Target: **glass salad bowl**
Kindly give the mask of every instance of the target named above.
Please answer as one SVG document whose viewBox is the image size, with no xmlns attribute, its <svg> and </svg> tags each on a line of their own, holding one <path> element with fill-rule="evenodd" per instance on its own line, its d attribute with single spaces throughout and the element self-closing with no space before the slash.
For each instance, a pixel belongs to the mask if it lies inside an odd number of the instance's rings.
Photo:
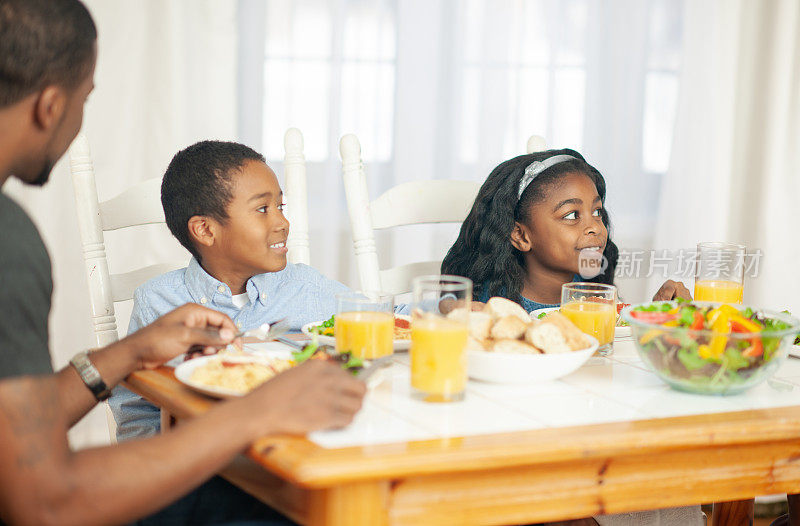
<svg viewBox="0 0 800 526">
<path fill-rule="evenodd" d="M 623 319 L 631 326 L 634 341 L 640 356 L 667 384 L 678 390 L 702 394 L 736 394 L 755 386 L 773 375 L 785 358 L 800 328 L 800 321 L 785 313 L 742 306 L 701 302 L 667 301 L 631 305 L 622 312 Z"/>
</svg>

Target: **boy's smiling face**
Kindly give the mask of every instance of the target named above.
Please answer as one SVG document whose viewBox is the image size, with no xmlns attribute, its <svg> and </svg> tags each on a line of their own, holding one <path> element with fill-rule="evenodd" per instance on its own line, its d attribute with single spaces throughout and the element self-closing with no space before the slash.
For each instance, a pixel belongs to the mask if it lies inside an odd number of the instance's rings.
<svg viewBox="0 0 800 526">
<path fill-rule="evenodd" d="M 528 221 L 518 226 L 524 229 L 528 242 L 526 247 L 538 265 L 556 271 L 575 274 L 579 273 L 579 258 L 581 250 L 596 249 L 601 256 L 606 245 L 608 233 L 600 215 L 603 206 L 594 183 L 587 175 L 579 172 L 564 174 L 546 193 L 546 197 L 541 201 L 531 206 Z"/>
<path fill-rule="evenodd" d="M 202 255 L 202 264 L 210 274 L 230 285 L 234 282 L 245 281 L 254 275 L 282 270 L 287 265 L 287 253 L 286 242 L 290 225 L 283 214 L 283 195 L 274 172 L 263 162 L 249 160 L 231 175 L 231 188 L 232 198 L 226 209 L 228 219 L 222 222 L 209 218 L 204 218 L 212 239 L 202 237 L 198 247 Z M 231 286 L 234 295 L 239 292 Z"/>
</svg>

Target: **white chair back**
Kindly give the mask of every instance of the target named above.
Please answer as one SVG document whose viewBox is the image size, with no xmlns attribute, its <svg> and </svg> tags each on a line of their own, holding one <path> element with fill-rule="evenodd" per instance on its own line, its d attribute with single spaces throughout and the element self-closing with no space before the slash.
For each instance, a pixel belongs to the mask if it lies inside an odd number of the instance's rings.
<svg viewBox="0 0 800 526">
<path fill-rule="evenodd" d="M 160 178 L 149 179 L 132 187 L 113 198 L 100 203 L 97 194 L 93 164 L 87 138 L 82 134 L 76 138 L 69 151 L 71 170 L 76 199 L 78 220 L 89 290 L 94 334 L 97 346 L 102 347 L 118 340 L 117 322 L 113 303 L 132 299 L 134 290 L 142 283 L 161 274 L 185 266 L 188 260 L 159 263 L 121 274 L 110 274 L 106 252 L 103 232 L 124 228 L 165 222 L 160 199 Z"/>
<path fill-rule="evenodd" d="M 284 139 L 285 152 L 284 161 L 284 175 L 285 183 L 284 194 L 286 206 L 286 216 L 290 224 L 287 246 L 288 250 L 287 258 L 290 263 L 301 263 L 310 265 L 309 231 L 306 170 L 304 154 L 304 143 L 302 133 L 296 128 L 291 128 L 286 131 Z"/>
<path fill-rule="evenodd" d="M 441 261 L 419 262 L 383 270 L 379 267 L 374 230 L 403 225 L 427 223 L 460 222 L 466 217 L 481 184 L 475 182 L 446 180 L 408 182 L 392 188 L 370 203 L 366 178 L 361 157 L 360 143 L 355 135 L 349 134 L 340 139 L 340 150 L 343 166 L 343 177 L 361 290 L 379 290 L 394 294 L 409 292 L 412 279 L 418 275 L 439 273 Z M 447 195 L 449 199 L 443 200 L 442 195 Z"/>
<path fill-rule="evenodd" d="M 536 135 L 532 135 L 528 140 L 526 146 L 526 150 L 528 154 L 529 154 L 546 150 L 547 146 L 544 137 Z"/>
<path fill-rule="evenodd" d="M 340 139 L 340 152 L 343 165 L 343 177 L 361 289 L 384 291 L 395 295 L 410 292 L 413 278 L 422 275 L 440 273 L 441 260 L 412 263 L 382 270 L 379 267 L 374 231 L 403 225 L 463 222 L 468 214 L 482 183 L 471 181 L 447 180 L 434 180 L 407 182 L 389 189 L 375 200 L 370 202 L 366 177 L 363 167 L 360 144 L 356 135 L 348 134 Z M 528 153 L 545 150 L 545 140 L 541 137 L 532 135 L 527 144 Z"/>
</svg>

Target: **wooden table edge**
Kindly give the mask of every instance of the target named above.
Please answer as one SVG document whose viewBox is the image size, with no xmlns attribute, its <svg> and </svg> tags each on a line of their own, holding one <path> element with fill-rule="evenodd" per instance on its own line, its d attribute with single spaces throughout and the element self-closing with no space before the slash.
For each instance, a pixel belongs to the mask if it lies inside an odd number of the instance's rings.
<svg viewBox="0 0 800 526">
<path fill-rule="evenodd" d="M 800 405 L 775 408 L 730 412 L 513 432 L 330 449 L 323 448 L 302 437 L 273 436 L 259 439 L 247 450 L 247 456 L 265 468 L 302 487 L 322 488 L 337 484 L 448 472 L 465 472 L 483 469 L 498 469 L 512 466 L 545 464 L 602 458 L 647 455 L 690 448 L 697 449 L 777 442 L 800 442 Z M 163 367 L 158 369 L 133 373 L 126 381 L 127 387 L 147 398 L 179 418 L 191 418 L 203 413 L 217 401 L 193 391 L 176 380 L 171 368 Z M 165 389 L 180 396 L 164 396 Z"/>
</svg>

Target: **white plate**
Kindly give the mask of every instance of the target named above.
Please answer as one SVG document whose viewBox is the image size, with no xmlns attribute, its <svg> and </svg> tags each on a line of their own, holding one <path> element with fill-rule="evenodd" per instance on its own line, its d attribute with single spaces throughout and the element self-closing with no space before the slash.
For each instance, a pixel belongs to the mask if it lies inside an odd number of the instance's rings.
<svg viewBox="0 0 800 526">
<path fill-rule="evenodd" d="M 394 351 L 407 351 L 410 347 L 411 339 L 395 339 L 393 342 L 393 347 Z M 321 325 L 324 320 L 309 323 L 302 326 L 301 328 L 301 332 L 311 338 L 315 335 L 310 332 L 310 328 Z M 335 337 L 321 335 L 317 335 L 319 344 L 335 346 Z M 395 314 L 396 318 L 404 319 L 409 321 L 412 319 L 408 316 L 399 314 Z"/>
<path fill-rule="evenodd" d="M 587 335 L 591 342 L 591 346 L 585 349 L 567 353 L 549 354 L 525 354 L 494 352 L 476 350 L 468 352 L 468 369 L 470 378 L 487 382 L 513 384 L 541 382 L 557 379 L 567 375 L 580 368 L 594 354 L 598 347 L 597 339 Z"/>
<path fill-rule="evenodd" d="M 176 378 L 184 384 L 197 391 L 207 395 L 219 398 L 233 398 L 243 396 L 238 391 L 217 387 L 210 386 L 192 381 L 191 376 L 196 368 L 204 365 L 210 361 L 221 358 L 217 355 L 211 355 L 195 358 L 184 362 L 176 366 L 174 373 Z M 282 351 L 274 350 L 276 351 L 263 351 L 258 355 L 232 356 L 225 357 L 226 361 L 241 363 L 268 363 L 275 359 L 291 359 L 292 355 L 290 350 Z"/>
<path fill-rule="evenodd" d="M 800 358 L 800 345 L 793 345 L 788 349 L 788 354 L 796 358 Z"/>
<path fill-rule="evenodd" d="M 185 385 L 201 393 L 217 398 L 228 399 L 244 396 L 237 391 L 223 388 L 210 386 L 192 381 L 191 376 L 195 369 L 220 356 L 212 355 L 195 358 L 177 365 L 174 372 L 176 378 Z M 259 355 L 231 356 L 225 357 L 226 361 L 245 363 L 268 363 L 272 360 L 279 359 L 292 359 L 292 350 L 280 350 L 259 351 Z M 373 388 L 383 381 L 386 368 L 384 368 L 371 375 L 367 381 L 368 388 Z M 364 366 L 368 366 L 370 361 L 364 361 Z"/>
<path fill-rule="evenodd" d="M 631 330 L 630 326 L 616 326 L 615 329 L 615 338 L 626 337 L 631 335 Z M 538 319 L 538 316 L 543 313 L 547 313 L 555 310 L 559 310 L 559 307 L 549 307 L 547 308 L 537 309 L 531 312 L 530 315 L 532 319 Z"/>
</svg>

